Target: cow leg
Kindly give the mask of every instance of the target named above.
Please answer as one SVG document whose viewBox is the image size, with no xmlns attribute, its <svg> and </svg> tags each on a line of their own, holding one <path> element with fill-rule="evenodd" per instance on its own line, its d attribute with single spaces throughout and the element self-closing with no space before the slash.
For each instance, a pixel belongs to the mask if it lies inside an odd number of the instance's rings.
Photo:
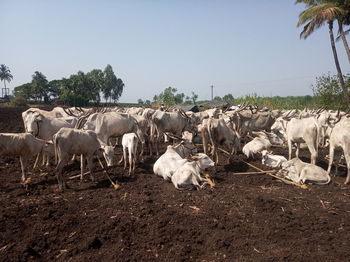
<svg viewBox="0 0 350 262">
<path fill-rule="evenodd" d="M 81 172 L 80 177 L 80 181 L 83 181 L 84 169 L 85 160 L 83 154 L 81 154 L 80 165 Z"/>
<path fill-rule="evenodd" d="M 132 148 L 130 147 L 128 148 L 129 160 L 129 175 L 130 177 L 133 167 L 133 161 L 134 163 L 133 159 L 133 155 Z"/>
<path fill-rule="evenodd" d="M 334 152 L 336 160 L 336 169 L 335 176 L 337 176 L 338 172 L 338 168 L 341 162 L 341 160 L 342 152 L 344 151 L 340 150 L 336 151 L 336 149 Z"/>
<path fill-rule="evenodd" d="M 348 184 L 350 181 L 350 147 L 349 145 L 345 145 L 343 151 L 344 151 L 344 155 L 347 165 L 348 170 L 347 175 L 347 176 L 346 180 L 344 184 Z"/>
<path fill-rule="evenodd" d="M 126 168 L 128 159 L 127 158 L 127 151 L 126 153 L 127 148 L 125 147 L 123 147 L 123 154 L 122 158 L 124 161 L 123 169 L 125 170 Z"/>
<path fill-rule="evenodd" d="M 300 144 L 301 143 L 296 143 L 296 152 L 295 153 L 297 158 L 299 158 Z"/>
<path fill-rule="evenodd" d="M 21 179 L 23 183 L 26 179 L 26 169 L 27 159 L 24 157 L 20 156 L 20 160 L 22 175 Z"/>
<path fill-rule="evenodd" d="M 334 147 L 331 143 L 329 149 L 329 164 L 328 166 L 327 173 L 330 174 L 332 163 L 333 165 L 334 153 Z"/>
<path fill-rule="evenodd" d="M 67 188 L 67 186 L 64 180 L 62 173 L 63 167 L 68 163 L 69 157 L 68 155 L 64 155 L 59 158 L 58 163 L 56 169 L 56 174 L 58 182 L 59 190 L 63 191 L 63 190 Z"/>
<path fill-rule="evenodd" d="M 161 135 L 165 136 L 164 135 L 163 133 L 158 133 L 158 135 L 155 140 L 156 141 L 155 145 L 156 151 L 156 155 L 158 158 L 159 154 L 159 148 L 158 147 L 159 141 L 161 137 Z"/>
<path fill-rule="evenodd" d="M 93 165 L 92 156 L 88 156 L 90 157 L 87 157 L 88 168 L 89 168 L 91 180 L 94 181 L 93 170 Z"/>
<path fill-rule="evenodd" d="M 308 144 L 309 151 L 310 149 L 311 157 L 311 164 L 312 164 L 316 165 L 317 153 L 317 152 L 316 148 L 312 145 L 309 146 Z"/>
<path fill-rule="evenodd" d="M 144 151 L 145 142 L 141 142 L 141 151 L 139 155 L 139 156 L 141 160 L 142 161 L 143 161 L 143 157 Z M 136 144 L 136 148 L 137 148 L 138 144 L 138 141 Z M 134 151 L 136 152 L 138 150 Z"/>
<path fill-rule="evenodd" d="M 49 155 L 45 156 L 47 157 L 47 161 L 46 165 L 47 167 L 50 166 L 50 156 Z"/>
<path fill-rule="evenodd" d="M 291 160 L 292 150 L 292 142 L 289 138 L 288 140 L 288 160 Z"/>
<path fill-rule="evenodd" d="M 34 170 L 37 166 L 39 161 L 40 155 L 40 153 L 38 153 L 33 167 Z"/>
</svg>

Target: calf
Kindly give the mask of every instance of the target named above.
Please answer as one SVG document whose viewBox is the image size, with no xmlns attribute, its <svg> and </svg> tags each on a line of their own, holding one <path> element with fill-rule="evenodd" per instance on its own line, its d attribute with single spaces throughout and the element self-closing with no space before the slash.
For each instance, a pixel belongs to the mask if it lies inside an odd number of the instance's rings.
<svg viewBox="0 0 350 262">
<path fill-rule="evenodd" d="M 137 159 L 137 149 L 139 140 L 136 134 L 134 133 L 128 133 L 123 135 L 122 140 L 123 152 L 123 156 L 120 162 L 121 163 L 124 159 L 124 170 L 126 169 L 127 163 L 127 151 L 128 149 L 129 161 L 129 171 L 128 175 L 130 176 L 131 173 L 134 173 Z"/>
<path fill-rule="evenodd" d="M 200 176 L 200 172 L 205 170 L 206 168 L 214 166 L 215 164 L 206 154 L 200 153 L 196 156 L 192 157 L 193 161 L 191 162 L 186 160 L 186 162 L 176 170 L 171 178 L 171 180 L 175 187 L 180 190 L 189 190 L 194 188 L 201 189 L 207 183 L 207 179 Z"/>
<path fill-rule="evenodd" d="M 159 158 L 155 163 L 153 167 L 154 173 L 162 177 L 166 180 L 170 180 L 173 173 L 187 161 L 187 159 L 183 159 L 193 153 L 197 152 L 196 146 L 191 143 L 187 141 L 182 141 L 182 142 L 174 146 L 171 145 L 167 146 L 167 149 L 165 153 L 159 157 Z"/>
<path fill-rule="evenodd" d="M 253 140 L 249 142 L 243 147 L 242 151 L 248 158 L 252 157 L 256 154 L 265 150 L 269 149 L 272 145 L 278 145 L 283 144 L 283 140 L 281 139 L 276 135 L 271 133 L 261 132 L 260 132 L 255 133 L 259 135 L 259 136 L 254 138 Z"/>
<path fill-rule="evenodd" d="M 272 152 L 268 152 L 267 150 L 263 150 L 262 152 L 261 150 L 262 158 L 262 164 L 268 166 L 268 167 L 277 168 L 281 168 L 282 164 L 288 160 L 284 157 L 279 155 L 273 155 Z"/>
<path fill-rule="evenodd" d="M 11 156 L 20 156 L 20 161 L 22 173 L 22 182 L 26 181 L 26 173 L 27 163 L 30 158 L 42 152 L 46 152 L 49 153 L 49 149 L 46 149 L 45 146 L 48 142 L 34 137 L 32 134 L 26 133 L 20 133 L 16 134 L 12 133 L 0 133 L 0 155 Z"/>
<path fill-rule="evenodd" d="M 110 146 L 102 145 L 98 139 L 96 133 L 90 130 L 86 131 L 72 128 L 61 128 L 54 136 L 55 153 L 58 163 L 56 169 L 57 173 L 57 177 L 60 190 L 63 190 L 66 186 L 66 185 L 62 176 L 62 170 L 64 166 L 68 163 L 70 155 L 76 154 L 81 156 L 81 180 L 83 175 L 84 169 L 84 156 L 87 160 L 91 178 L 93 181 L 92 159 L 94 155 L 99 155 L 102 153 L 105 158 L 108 165 L 110 166 L 114 163 L 112 163 L 114 152 L 114 148 Z"/>
<path fill-rule="evenodd" d="M 298 158 L 294 158 L 282 164 L 282 168 L 279 173 L 281 174 L 297 183 L 303 184 L 307 181 L 317 184 L 324 185 L 330 183 L 331 179 L 327 171 L 316 165 L 303 162 Z"/>
</svg>

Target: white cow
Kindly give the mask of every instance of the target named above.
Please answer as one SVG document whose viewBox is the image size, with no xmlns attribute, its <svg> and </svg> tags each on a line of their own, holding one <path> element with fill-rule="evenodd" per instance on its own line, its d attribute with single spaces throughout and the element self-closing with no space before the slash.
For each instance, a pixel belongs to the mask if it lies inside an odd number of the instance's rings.
<svg viewBox="0 0 350 262">
<path fill-rule="evenodd" d="M 183 111 L 173 112 L 166 112 L 158 110 L 152 115 L 152 122 L 155 124 L 151 126 L 151 135 L 154 142 L 156 148 L 156 152 L 157 156 L 159 155 L 158 144 L 160 139 L 163 138 L 165 131 L 181 137 L 182 132 L 186 131 L 195 132 L 194 119 L 189 118 Z"/>
<path fill-rule="evenodd" d="M 253 131 L 253 134 L 258 134 L 258 137 L 256 137 L 251 141 L 246 144 L 243 148 L 242 151 L 248 158 L 252 157 L 256 154 L 263 151 L 268 149 L 273 145 L 279 145 L 283 144 L 283 140 L 281 139 L 276 135 L 272 133 L 262 132 L 258 132 L 254 133 Z"/>
<path fill-rule="evenodd" d="M 144 138 L 142 133 L 135 118 L 134 118 L 128 114 L 126 114 L 115 112 L 109 112 L 102 114 L 94 114 L 89 117 L 83 128 L 85 130 L 91 130 L 95 131 L 99 139 L 103 142 L 107 144 L 110 137 L 120 137 L 127 133 L 132 132 L 136 133 L 139 137 L 142 143 L 144 143 Z"/>
<path fill-rule="evenodd" d="M 319 136 L 321 131 L 318 122 L 313 116 L 309 118 L 295 119 L 291 119 L 288 123 L 286 129 L 287 138 L 289 154 L 289 160 L 291 160 L 292 154 L 292 144 L 295 143 L 297 148 L 296 151 L 296 158 L 299 154 L 300 143 L 306 143 L 308 147 L 311 154 L 311 163 L 316 165 L 316 160 L 318 153 Z"/>
<path fill-rule="evenodd" d="M 282 168 L 278 174 L 284 175 L 287 179 L 288 178 L 295 182 L 302 184 L 306 183 L 306 181 L 317 184 L 324 185 L 330 183 L 331 179 L 327 171 L 316 165 L 303 162 L 298 158 L 294 158 L 282 164 Z"/>
<path fill-rule="evenodd" d="M 192 157 L 193 162 L 187 161 L 181 166 L 176 170 L 171 178 L 171 180 L 175 187 L 180 190 L 189 190 L 194 188 L 201 189 L 207 183 L 207 179 L 201 177 L 200 173 L 209 167 L 213 167 L 215 164 L 206 154 L 200 153 L 197 155 Z"/>
<path fill-rule="evenodd" d="M 347 172 L 347 177 L 344 184 L 348 184 L 350 181 L 350 119 L 345 119 L 337 124 L 332 130 L 330 135 L 329 142 L 329 163 L 327 171 L 329 175 L 329 172 L 330 174 L 332 164 L 334 159 L 334 154 L 336 149 L 342 149 L 344 154 L 345 159 L 347 163 L 348 173 Z"/>
<path fill-rule="evenodd" d="M 123 135 L 122 140 L 123 152 L 123 156 L 119 163 L 121 163 L 124 159 L 124 170 L 126 169 L 127 163 L 127 158 L 129 161 L 129 172 L 128 174 L 130 177 L 131 173 L 134 173 L 137 159 L 138 158 L 137 153 L 137 149 L 139 140 L 135 133 L 128 133 Z M 127 155 L 127 149 L 128 151 L 128 158 Z"/>
<path fill-rule="evenodd" d="M 243 148 L 242 151 L 247 157 L 248 158 L 254 157 L 254 155 L 262 151 L 270 148 L 271 146 L 271 144 L 269 140 L 265 138 L 261 137 L 255 137 L 252 141 L 248 142 Z"/>
<path fill-rule="evenodd" d="M 229 128 L 223 119 L 208 118 L 203 120 L 201 130 L 203 145 L 204 153 L 208 155 L 208 144 L 210 140 L 212 147 L 212 154 L 214 159 L 217 165 L 219 161 L 218 152 L 218 146 L 222 146 L 230 152 L 230 157 L 236 152 L 240 149 L 240 135 L 236 131 Z M 231 161 L 229 157 L 228 162 Z"/>
<path fill-rule="evenodd" d="M 277 168 L 281 168 L 282 164 L 288 160 L 283 156 L 279 155 L 275 155 L 271 153 L 273 152 L 268 152 L 267 150 L 263 150 L 262 152 L 261 150 L 262 158 L 262 164 L 268 166 L 268 167 Z"/>
<path fill-rule="evenodd" d="M 174 172 L 188 160 L 183 158 L 185 158 L 192 154 L 197 152 L 197 147 L 191 143 L 187 141 L 183 141 L 178 144 L 173 146 L 174 145 L 168 145 L 165 153 L 159 157 L 159 159 L 154 163 L 153 170 L 155 174 L 162 177 L 166 180 L 170 180 Z"/>
<path fill-rule="evenodd" d="M 52 140 L 53 135 L 59 130 L 63 127 L 73 127 L 76 123 L 76 121 L 67 121 L 63 118 L 58 118 L 47 116 L 45 116 L 37 112 L 34 113 L 29 115 L 27 115 L 26 121 L 24 124 L 26 128 L 26 132 L 33 134 L 36 137 L 46 140 Z"/>
<path fill-rule="evenodd" d="M 16 134 L 12 133 L 0 133 L 0 155 L 11 156 L 19 156 L 21 165 L 22 175 L 22 182 L 26 181 L 26 173 L 27 163 L 30 158 L 44 151 L 49 154 L 50 147 L 44 146 L 49 142 L 36 138 L 32 134 L 24 133 L 20 133 Z"/>
<path fill-rule="evenodd" d="M 114 152 L 113 148 L 104 146 L 99 141 L 95 132 L 88 130 L 89 131 L 80 130 L 72 128 L 61 128 L 54 136 L 54 140 L 55 152 L 58 162 L 56 169 L 59 187 L 62 191 L 66 186 L 66 185 L 62 176 L 62 170 L 64 166 L 68 163 L 70 156 L 74 154 L 81 155 L 81 180 L 83 175 L 84 169 L 84 156 L 87 160 L 91 178 L 93 181 L 92 159 L 94 155 L 100 156 L 99 155 L 103 154 L 109 167 L 113 164 L 113 158 Z M 106 148 L 112 149 L 107 152 Z"/>
</svg>

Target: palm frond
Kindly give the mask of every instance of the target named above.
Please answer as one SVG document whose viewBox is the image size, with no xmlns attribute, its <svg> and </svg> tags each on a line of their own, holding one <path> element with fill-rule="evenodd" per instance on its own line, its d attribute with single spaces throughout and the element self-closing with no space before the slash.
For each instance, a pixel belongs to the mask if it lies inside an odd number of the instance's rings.
<svg viewBox="0 0 350 262">
<path fill-rule="evenodd" d="M 318 20 L 330 21 L 342 16 L 344 14 L 344 10 L 336 6 L 335 3 L 331 2 L 332 3 L 324 3 L 313 6 L 305 10 L 299 15 L 299 19 L 297 25 L 297 27 L 316 18 Z"/>
</svg>

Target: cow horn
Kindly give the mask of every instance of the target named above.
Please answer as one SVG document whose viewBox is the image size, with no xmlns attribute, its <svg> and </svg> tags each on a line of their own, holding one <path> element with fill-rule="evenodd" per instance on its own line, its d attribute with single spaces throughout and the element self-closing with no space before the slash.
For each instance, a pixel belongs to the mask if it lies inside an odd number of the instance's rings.
<svg viewBox="0 0 350 262">
<path fill-rule="evenodd" d="M 179 109 L 179 111 L 185 118 L 189 118 L 186 114 L 182 109 Z"/>
<path fill-rule="evenodd" d="M 173 134 L 169 134 L 165 132 L 163 133 L 170 138 L 177 140 L 184 141 L 186 140 L 178 136 Z"/>
</svg>

